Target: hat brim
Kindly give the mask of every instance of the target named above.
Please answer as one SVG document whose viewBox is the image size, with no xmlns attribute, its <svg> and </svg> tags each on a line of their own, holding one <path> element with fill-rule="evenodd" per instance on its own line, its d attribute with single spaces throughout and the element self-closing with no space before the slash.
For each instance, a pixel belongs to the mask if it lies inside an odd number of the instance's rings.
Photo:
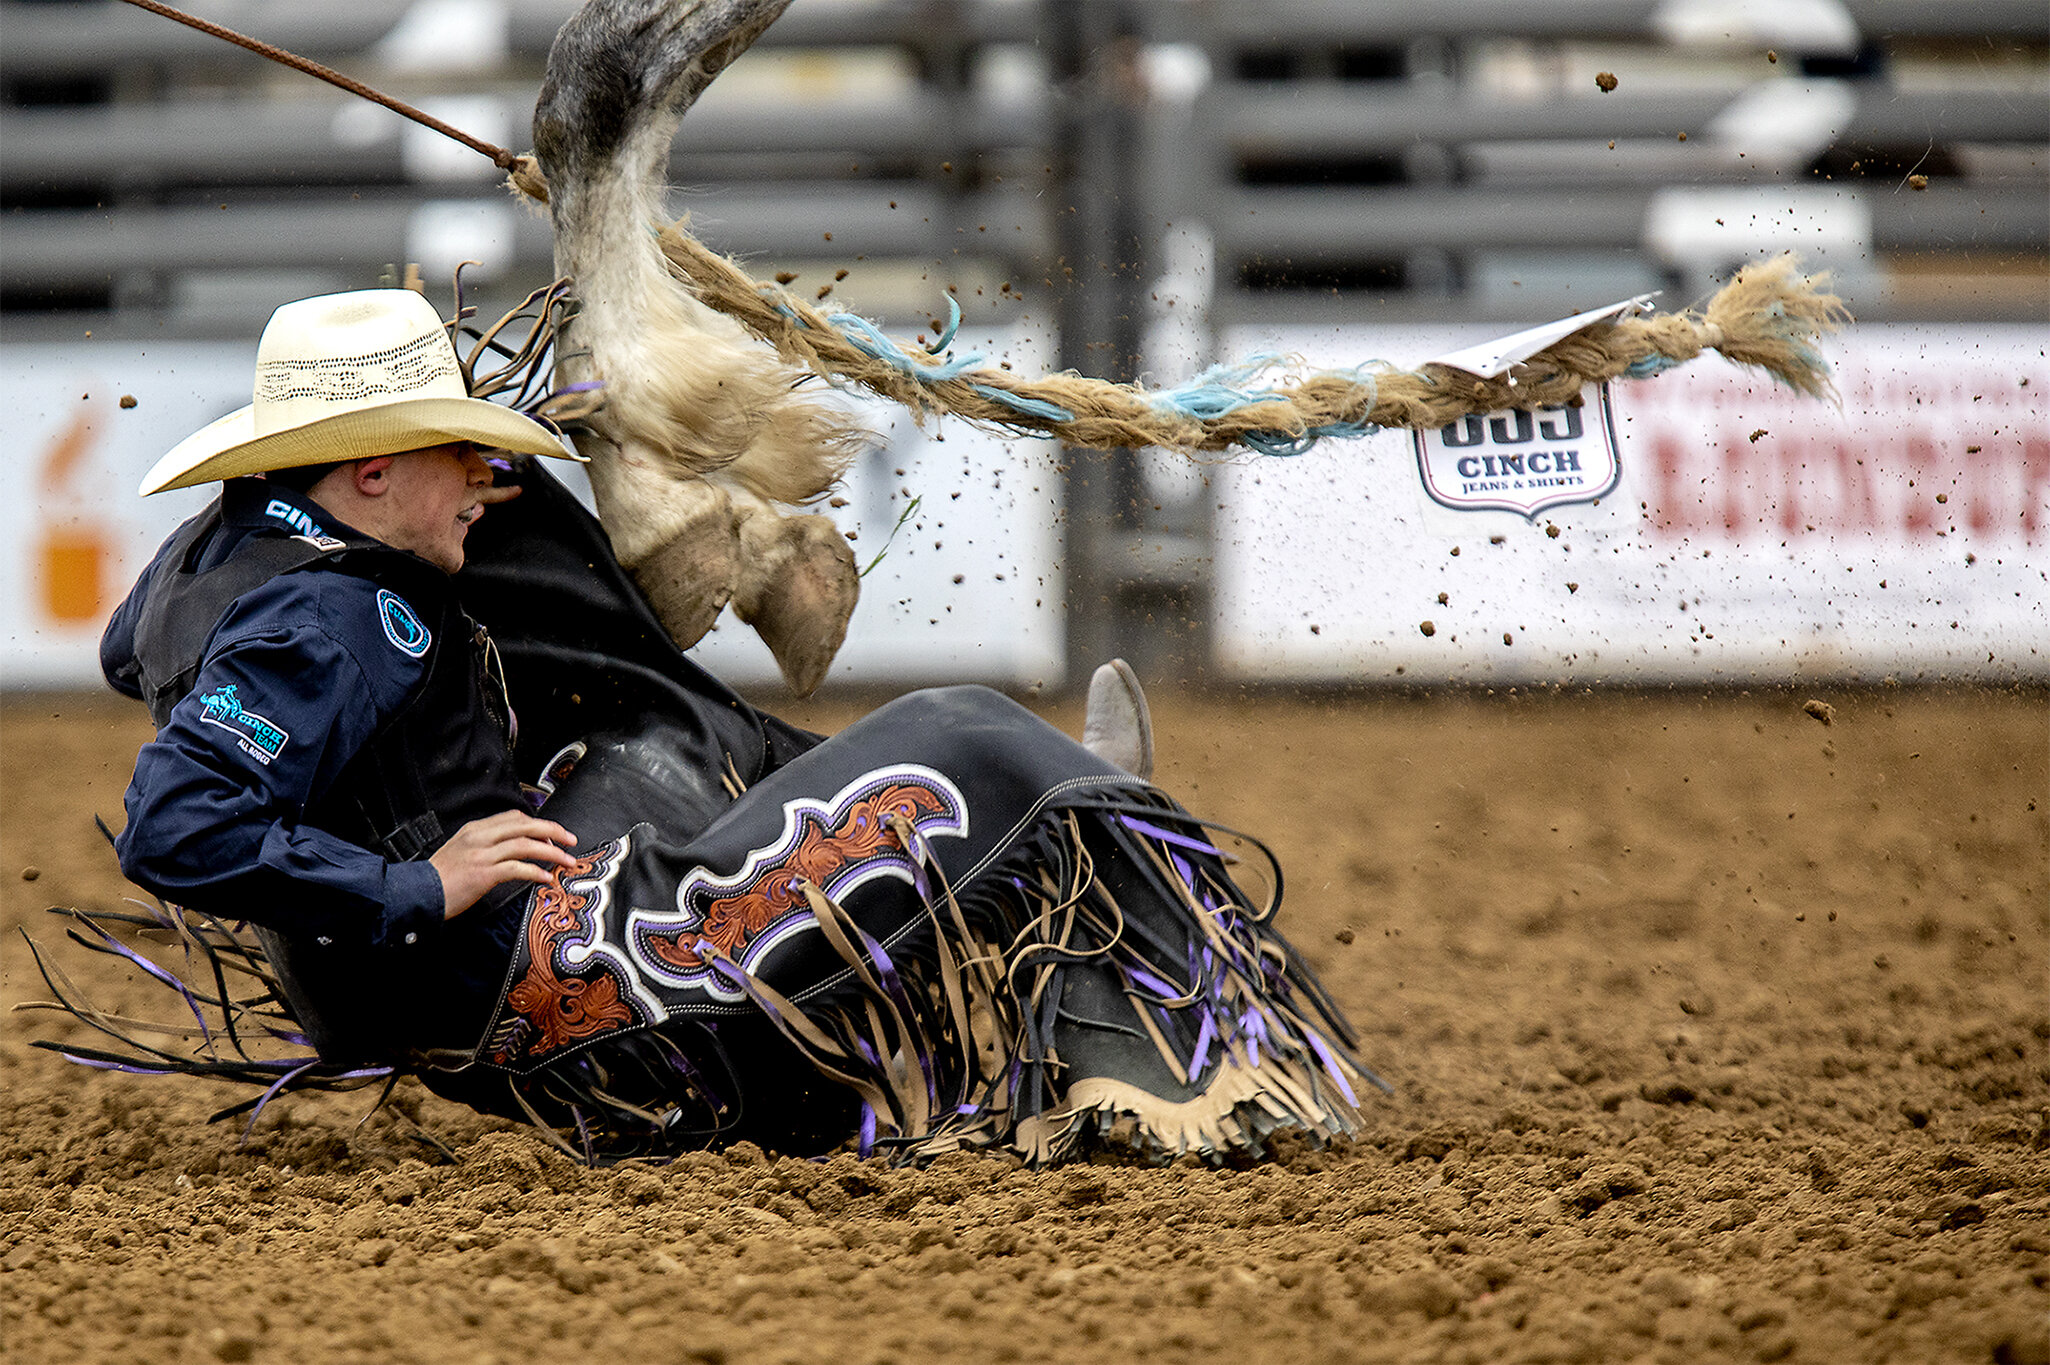
<svg viewBox="0 0 2050 1365">
<path fill-rule="evenodd" d="M 264 436 L 255 434 L 253 405 L 233 412 L 186 438 L 159 460 L 142 481 L 139 491 L 142 496 L 230 478 L 314 464 L 378 457 L 462 440 L 486 447 L 566 459 L 582 459 L 544 426 L 504 406 L 474 398 L 424 397 L 359 408 Z"/>
</svg>

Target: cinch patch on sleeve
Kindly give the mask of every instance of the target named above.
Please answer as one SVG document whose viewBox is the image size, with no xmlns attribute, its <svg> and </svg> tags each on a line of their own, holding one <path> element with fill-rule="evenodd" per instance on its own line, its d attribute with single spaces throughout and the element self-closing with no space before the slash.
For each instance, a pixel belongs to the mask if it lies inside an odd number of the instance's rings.
<svg viewBox="0 0 2050 1365">
<path fill-rule="evenodd" d="M 409 657 L 418 658 L 425 654 L 431 643 L 431 634 L 412 609 L 404 600 L 388 590 L 380 589 L 377 595 L 377 605 L 384 632 L 392 644 Z"/>
<path fill-rule="evenodd" d="M 266 766 L 281 753 L 289 735 L 266 718 L 244 709 L 237 695 L 237 685 L 227 683 L 216 691 L 201 697 L 202 723 L 214 725 L 234 733 L 240 748 Z"/>
</svg>

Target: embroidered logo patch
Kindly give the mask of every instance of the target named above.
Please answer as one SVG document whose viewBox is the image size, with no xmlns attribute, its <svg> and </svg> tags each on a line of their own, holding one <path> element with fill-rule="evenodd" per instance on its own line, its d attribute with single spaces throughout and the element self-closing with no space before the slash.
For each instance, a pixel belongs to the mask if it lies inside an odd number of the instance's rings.
<svg viewBox="0 0 2050 1365">
<path fill-rule="evenodd" d="M 377 595 L 377 605 L 384 633 L 394 646 L 409 657 L 419 658 L 426 652 L 431 642 L 431 634 L 410 606 L 402 599 L 388 590 L 380 589 Z"/>
<path fill-rule="evenodd" d="M 237 695 L 237 685 L 227 684 L 216 691 L 201 697 L 202 723 L 215 725 L 234 734 L 241 749 L 266 766 L 281 753 L 289 737 L 288 733 L 261 716 L 244 709 Z"/>
</svg>

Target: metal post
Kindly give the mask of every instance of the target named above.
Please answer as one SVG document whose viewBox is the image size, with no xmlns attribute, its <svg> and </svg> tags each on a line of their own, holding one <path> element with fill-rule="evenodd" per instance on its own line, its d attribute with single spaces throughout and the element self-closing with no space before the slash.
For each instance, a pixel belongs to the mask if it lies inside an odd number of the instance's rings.
<svg viewBox="0 0 2050 1365">
<path fill-rule="evenodd" d="M 1048 0 L 1042 11 L 1055 96 L 1053 155 L 1057 256 L 1053 269 L 1062 368 L 1127 383 L 1137 376 L 1141 346 L 1144 206 L 1138 200 L 1143 88 L 1138 76 L 1139 30 L 1125 0 Z M 1159 653 L 1135 572 L 1133 547 L 1142 530 L 1143 478 L 1134 452 L 1066 449 L 1064 532 L 1067 615 L 1066 640 L 1069 683 L 1078 684 L 1096 664 L 1121 653 L 1145 673 L 1158 671 Z"/>
</svg>

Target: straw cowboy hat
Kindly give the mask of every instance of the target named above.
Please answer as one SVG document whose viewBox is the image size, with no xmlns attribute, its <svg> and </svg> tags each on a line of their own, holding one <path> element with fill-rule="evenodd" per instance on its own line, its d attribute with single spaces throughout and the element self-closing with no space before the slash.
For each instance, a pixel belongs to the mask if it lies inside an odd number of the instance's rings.
<svg viewBox="0 0 2050 1365">
<path fill-rule="evenodd" d="M 576 458 L 548 428 L 514 410 L 470 396 L 450 337 L 431 302 L 410 289 L 376 289 L 315 297 L 287 304 L 275 311 L 260 339 L 252 404 L 215 421 L 178 444 L 155 465 L 139 486 L 142 495 L 255 473 L 398 453 L 458 441 L 530 454 Z"/>
</svg>

